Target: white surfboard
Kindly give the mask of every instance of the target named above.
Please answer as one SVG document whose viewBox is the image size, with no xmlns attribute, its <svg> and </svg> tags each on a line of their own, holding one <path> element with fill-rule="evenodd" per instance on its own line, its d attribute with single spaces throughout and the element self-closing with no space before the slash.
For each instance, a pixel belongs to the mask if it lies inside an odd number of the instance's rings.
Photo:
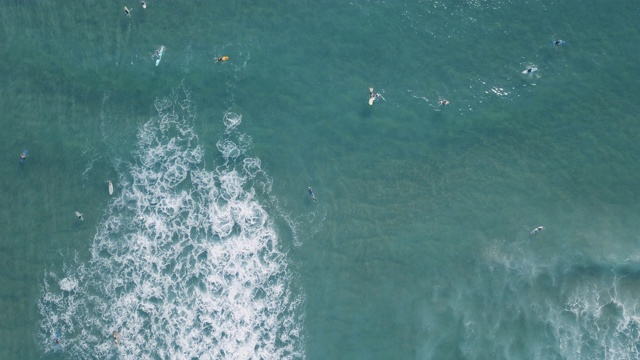
<svg viewBox="0 0 640 360">
<path fill-rule="evenodd" d="M 113 195 L 114 190 L 113 185 L 111 180 L 108 180 L 108 187 L 109 195 Z"/>
<path fill-rule="evenodd" d="M 543 230 L 544 230 L 546 229 L 542 226 L 539 226 L 537 227 L 530 232 L 531 235 L 535 235 L 539 232 Z"/>
<path fill-rule="evenodd" d="M 158 51 L 157 53 L 155 65 L 158 66 L 162 58 L 163 54 L 165 50 L 165 47 L 163 46 L 161 46 Z"/>
<path fill-rule="evenodd" d="M 530 74 L 536 72 L 538 69 L 535 67 L 530 67 L 532 68 L 528 68 L 523 71 L 522 70 L 522 74 Z"/>
<path fill-rule="evenodd" d="M 373 105 L 374 102 L 376 98 L 375 96 L 371 97 L 369 99 L 369 105 Z"/>
</svg>

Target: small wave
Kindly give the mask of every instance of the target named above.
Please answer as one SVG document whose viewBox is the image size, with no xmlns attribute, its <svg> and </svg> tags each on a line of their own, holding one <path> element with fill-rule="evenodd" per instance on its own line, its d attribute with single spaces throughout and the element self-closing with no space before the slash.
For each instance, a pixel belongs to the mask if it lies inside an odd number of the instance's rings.
<svg viewBox="0 0 640 360">
<path fill-rule="evenodd" d="M 517 340 L 517 331 L 512 339 L 504 338 L 504 334 L 512 329 L 510 319 L 522 317 L 527 319 L 527 326 L 544 335 L 544 349 L 540 348 L 539 358 L 600 359 L 637 359 L 640 355 L 640 350 L 637 346 L 640 335 L 640 314 L 638 310 L 640 267 L 634 263 L 620 263 L 616 261 L 588 259 L 581 255 L 544 259 L 533 259 L 531 253 L 523 249 L 524 243 L 496 240 L 482 252 L 480 267 L 483 267 L 470 289 L 483 289 L 479 292 L 460 297 L 484 304 L 483 313 L 499 314 L 500 318 L 496 319 L 469 312 L 461 306 L 462 316 L 471 324 L 485 328 L 488 323 L 493 323 L 493 330 L 483 333 L 472 333 L 470 328 L 465 341 L 470 344 L 469 351 L 500 337 L 506 343 Z M 537 346 L 535 341 L 543 341 L 534 336 L 525 344 L 533 349 Z M 490 278 L 479 274 L 491 272 Z"/>
</svg>

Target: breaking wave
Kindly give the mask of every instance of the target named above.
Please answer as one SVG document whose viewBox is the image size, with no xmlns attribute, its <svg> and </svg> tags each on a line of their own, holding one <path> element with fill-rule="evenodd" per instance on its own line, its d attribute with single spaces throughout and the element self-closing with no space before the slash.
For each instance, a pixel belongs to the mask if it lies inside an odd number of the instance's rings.
<svg viewBox="0 0 640 360">
<path fill-rule="evenodd" d="M 91 245 L 91 259 L 85 263 L 77 259 L 66 259 L 62 277 L 50 270 L 45 274 L 38 303 L 41 319 L 38 340 L 45 353 L 64 351 L 69 358 L 192 359 L 254 358 L 261 359 L 301 358 L 305 355 L 302 328 L 304 298 L 301 287 L 296 285 L 272 218 L 257 196 L 270 191 L 270 181 L 261 169 L 260 160 L 246 155 L 252 140 L 237 130 L 243 117 L 233 113 L 226 113 L 223 120 L 225 130 L 216 146 L 219 153 L 214 162 L 215 170 L 206 169 L 204 165 L 205 154 L 194 131 L 195 108 L 187 89 L 179 89 L 166 98 L 155 100 L 156 115 L 139 128 L 134 163 L 128 164 L 118 180 L 120 192 L 112 201 Z M 114 330 L 119 334 L 118 344 L 114 344 Z"/>
</svg>

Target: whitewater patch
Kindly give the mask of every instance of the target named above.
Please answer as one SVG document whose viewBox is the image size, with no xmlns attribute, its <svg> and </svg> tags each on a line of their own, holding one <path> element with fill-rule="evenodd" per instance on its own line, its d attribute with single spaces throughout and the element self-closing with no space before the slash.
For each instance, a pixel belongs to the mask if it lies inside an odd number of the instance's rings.
<svg viewBox="0 0 640 360">
<path fill-rule="evenodd" d="M 640 266 L 634 261 L 625 261 L 613 258 L 593 258 L 581 253 L 559 254 L 551 258 L 536 255 L 527 241 L 515 241 L 495 240 L 482 252 L 476 277 L 471 283 L 469 292 L 448 303 L 462 299 L 458 305 L 449 305 L 456 310 L 456 316 L 465 319 L 464 334 L 465 356 L 470 358 L 499 353 L 508 358 L 521 358 L 523 354 L 532 359 L 639 359 L 640 351 L 637 345 L 640 340 L 640 301 Z M 480 349 L 487 352 L 478 354 Z M 523 321 L 527 328 L 523 331 Z M 522 233 L 528 232 L 529 226 Z"/>
<path fill-rule="evenodd" d="M 156 115 L 139 128 L 134 163 L 127 164 L 118 181 L 121 191 L 111 202 L 91 244 L 91 259 L 85 263 L 77 259 L 67 259 L 61 276 L 52 271 L 45 273 L 38 303 L 41 319 L 38 340 L 45 353 L 64 351 L 69 358 L 186 359 L 280 359 L 304 357 L 304 340 L 302 328 L 304 298 L 302 288 L 295 283 L 288 259 L 271 216 L 257 195 L 271 191 L 270 180 L 261 169 L 259 159 L 247 156 L 252 139 L 239 131 L 242 117 L 231 112 L 224 115 L 225 130 L 216 146 L 219 153 L 214 160 L 215 170 L 205 169 L 205 154 L 194 131 L 195 107 L 187 90 L 181 89 L 164 99 L 155 100 Z M 114 330 L 119 334 L 118 344 L 114 344 Z"/>
</svg>

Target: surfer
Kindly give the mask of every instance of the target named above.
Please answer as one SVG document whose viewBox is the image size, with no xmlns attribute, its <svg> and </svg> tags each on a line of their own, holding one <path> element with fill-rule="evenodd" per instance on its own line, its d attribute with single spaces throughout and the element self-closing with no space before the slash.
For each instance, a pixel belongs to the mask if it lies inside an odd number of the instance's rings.
<svg viewBox="0 0 640 360">
<path fill-rule="evenodd" d="M 141 1 L 141 5 L 143 9 L 146 9 L 147 7 L 147 5 L 145 1 Z"/>
<path fill-rule="evenodd" d="M 83 214 L 79 212 L 76 211 L 75 214 L 77 218 L 83 221 L 84 220 L 83 218 Z"/>
<path fill-rule="evenodd" d="M 125 6 L 124 7 L 124 12 L 126 16 L 130 18 L 131 17 L 130 13 L 132 11 Z"/>
<path fill-rule="evenodd" d="M 525 74 L 531 74 L 537 71 L 538 69 L 535 67 L 530 67 L 528 68 L 521 73 Z"/>
<path fill-rule="evenodd" d="M 162 58 L 163 54 L 165 50 L 166 49 L 164 45 L 161 45 L 154 53 L 152 56 L 153 59 L 155 59 L 155 66 L 158 66 Z"/>
<path fill-rule="evenodd" d="M 311 187 L 308 187 L 308 192 L 310 196 L 313 200 L 313 201 L 317 201 L 317 200 L 313 191 Z"/>
<path fill-rule="evenodd" d="M 373 87 L 370 87 L 369 90 L 369 105 L 373 105 L 374 101 L 379 97 L 381 97 L 382 96 L 378 93 L 375 93 Z"/>
<path fill-rule="evenodd" d="M 438 104 L 442 106 L 445 106 L 450 104 L 450 103 L 447 99 L 443 99 L 439 101 Z"/>
<path fill-rule="evenodd" d="M 21 162 L 23 163 L 26 159 L 28 156 L 28 151 L 25 149 L 21 155 L 19 155 L 20 161 Z"/>
<path fill-rule="evenodd" d="M 223 56 L 221 57 L 217 57 L 215 61 L 217 62 L 221 62 L 229 60 L 229 56 Z"/>
<path fill-rule="evenodd" d="M 557 47 L 565 45 L 567 43 L 564 41 L 559 39 L 554 41 L 554 45 Z"/>
<path fill-rule="evenodd" d="M 113 334 L 114 340 L 114 344 L 117 346 L 119 343 L 119 335 L 117 331 L 114 331 Z"/>
<path fill-rule="evenodd" d="M 60 339 L 56 337 L 55 340 L 56 344 L 60 344 Z"/>
<path fill-rule="evenodd" d="M 532 235 L 536 235 L 539 232 L 545 229 L 544 228 L 543 226 L 539 226 L 537 227 L 533 230 L 532 230 L 530 234 Z"/>
</svg>

